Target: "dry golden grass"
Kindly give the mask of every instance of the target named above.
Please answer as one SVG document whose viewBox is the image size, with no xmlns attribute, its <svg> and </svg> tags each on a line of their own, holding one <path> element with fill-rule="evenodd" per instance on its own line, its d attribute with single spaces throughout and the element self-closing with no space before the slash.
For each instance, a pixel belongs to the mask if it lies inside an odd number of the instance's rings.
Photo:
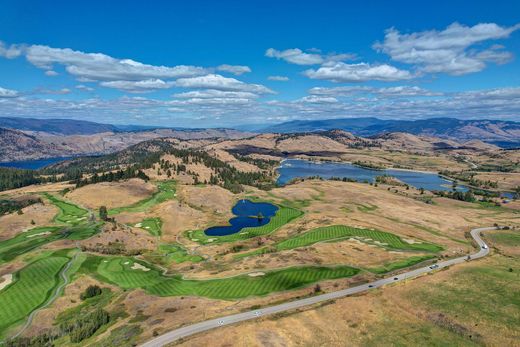
<svg viewBox="0 0 520 347">
<path fill-rule="evenodd" d="M 6 215 L 0 216 L 0 240 L 10 239 L 20 232 L 30 229 L 37 226 L 52 224 L 53 217 L 58 213 L 58 209 L 53 205 L 49 203 L 43 204 L 37 204 L 31 205 L 22 209 L 23 214 L 13 213 Z M 30 223 L 34 220 L 34 224 Z"/>
<path fill-rule="evenodd" d="M 117 182 L 104 182 L 95 184 L 91 184 L 74 190 L 66 194 L 66 198 L 81 205 L 91 209 L 99 209 L 100 206 L 106 206 L 108 209 L 130 205 L 146 198 L 153 194 L 156 190 L 155 185 L 136 178 L 125 181 Z"/>
</svg>

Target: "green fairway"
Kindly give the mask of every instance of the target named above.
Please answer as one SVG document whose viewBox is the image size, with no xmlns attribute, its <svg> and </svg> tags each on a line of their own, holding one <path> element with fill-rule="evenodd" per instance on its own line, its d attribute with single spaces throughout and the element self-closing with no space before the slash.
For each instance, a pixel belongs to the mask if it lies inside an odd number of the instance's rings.
<svg viewBox="0 0 520 347">
<path fill-rule="evenodd" d="M 207 244 L 223 242 L 230 242 L 242 240 L 269 234 L 303 214 L 302 211 L 292 208 L 284 206 L 278 206 L 279 208 L 276 212 L 275 216 L 270 219 L 269 223 L 258 227 L 250 227 L 242 229 L 240 232 L 234 234 L 223 236 L 209 236 L 205 234 L 203 230 L 190 231 L 186 234 L 191 240 L 203 244 Z"/>
<path fill-rule="evenodd" d="M 59 208 L 60 212 L 56 215 L 54 219 L 56 222 L 69 224 L 74 225 L 86 222 L 88 217 L 88 211 L 73 204 L 69 202 L 64 201 L 49 193 L 45 193 L 44 196 L 56 206 Z"/>
<path fill-rule="evenodd" d="M 129 213 L 143 212 L 148 210 L 152 207 L 165 201 L 173 199 L 175 195 L 175 188 L 176 186 L 174 181 L 164 181 L 160 182 L 157 182 L 158 191 L 148 198 L 142 200 L 138 202 L 128 206 L 110 209 L 108 212 L 109 215 L 114 215 L 118 214 L 122 212 L 131 212 Z"/>
<path fill-rule="evenodd" d="M 431 255 L 427 255 L 423 256 L 414 256 L 393 262 L 387 263 L 379 267 L 372 268 L 366 269 L 369 271 L 374 273 L 381 274 L 388 272 L 393 271 L 404 268 L 409 267 L 427 260 L 435 258 L 435 256 Z"/>
<path fill-rule="evenodd" d="M 220 299 L 236 299 L 251 296 L 265 295 L 270 293 L 298 288 L 323 280 L 351 277 L 359 273 L 359 269 L 346 266 L 328 267 L 295 267 L 279 270 L 269 271 L 262 275 L 253 277 L 248 275 L 242 275 L 228 278 L 209 280 L 185 280 L 178 276 L 172 277 L 163 276 L 160 271 L 147 264 L 142 264 L 150 270 L 146 270 L 133 268 L 136 261 L 132 258 L 122 257 L 100 257 L 90 256 L 83 264 L 85 274 L 93 271 L 93 275 L 100 279 L 114 284 L 126 289 L 137 288 L 142 288 L 151 294 L 161 296 L 171 296 L 192 295 Z"/>
<path fill-rule="evenodd" d="M 46 302 L 51 294 L 53 289 L 60 283 L 59 272 L 70 259 L 61 255 L 59 256 L 50 256 L 31 263 L 15 274 L 14 283 L 0 291 L 0 336 L 3 336 L 7 329 L 13 325 L 21 322 L 34 310 Z"/>
<path fill-rule="evenodd" d="M 396 235 L 386 232 L 375 230 L 357 228 L 341 225 L 335 225 L 337 226 L 320 227 L 294 237 L 287 239 L 275 245 L 278 251 L 308 246 L 318 242 L 327 241 L 339 240 L 347 238 L 355 238 L 363 242 L 391 249 L 402 250 L 418 251 L 437 252 L 442 250 L 443 248 L 437 245 L 425 242 L 417 243 L 410 243 L 406 242 Z"/>
<path fill-rule="evenodd" d="M 156 217 L 152 218 L 147 218 L 133 226 L 138 227 L 146 230 L 153 236 L 160 236 L 162 232 L 162 221 L 159 217 Z"/>
<path fill-rule="evenodd" d="M 90 224 L 78 225 L 70 227 L 57 226 L 43 227 L 37 227 L 25 232 L 20 233 L 11 239 L 0 241 L 0 264 L 14 259 L 19 256 L 48 243 L 61 239 L 80 240 L 85 239 L 94 235 L 99 232 L 101 224 Z"/>
<path fill-rule="evenodd" d="M 181 263 L 189 261 L 190 262 L 199 262 L 203 260 L 201 256 L 189 254 L 187 250 L 180 244 L 175 243 L 173 244 L 160 244 L 158 252 L 156 252 L 159 257 L 163 257 L 165 259 L 165 263 L 168 264 L 173 262 L 177 263 Z"/>
</svg>

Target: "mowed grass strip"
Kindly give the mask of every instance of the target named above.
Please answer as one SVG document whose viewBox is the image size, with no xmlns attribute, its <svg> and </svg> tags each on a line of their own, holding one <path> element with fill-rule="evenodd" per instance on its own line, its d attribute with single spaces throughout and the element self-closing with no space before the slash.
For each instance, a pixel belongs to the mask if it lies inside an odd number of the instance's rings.
<svg viewBox="0 0 520 347">
<path fill-rule="evenodd" d="M 7 262 L 12 260 L 19 256 L 48 243 L 61 239 L 80 240 L 88 238 L 99 232 L 101 224 L 94 223 L 67 227 L 59 226 L 37 227 L 25 232 L 23 232 L 10 239 L 6 240 L 0 242 L 0 263 Z"/>
<path fill-rule="evenodd" d="M 386 263 L 380 267 L 370 268 L 366 270 L 377 274 L 381 274 L 409 267 L 434 258 L 436 257 L 433 255 L 425 255 L 423 256 L 414 256 L 399 260 L 392 262 Z"/>
<path fill-rule="evenodd" d="M 135 259 L 124 257 L 104 257 L 90 256 L 82 265 L 84 274 L 91 272 L 99 279 L 116 285 L 125 289 L 141 288 L 154 295 L 163 296 L 172 296 L 189 295 L 220 299 L 237 299 L 252 296 L 266 295 L 270 293 L 294 289 L 306 286 L 319 281 L 355 276 L 361 270 L 347 266 L 327 267 L 296 267 L 266 272 L 257 276 L 242 275 L 228 278 L 209 280 L 184 280 L 180 276 L 170 277 L 163 276 L 160 271 L 147 264 L 139 263 L 147 268 L 147 271 L 134 267 Z"/>
<path fill-rule="evenodd" d="M 261 226 L 244 228 L 239 232 L 234 234 L 223 236 L 209 236 L 205 234 L 203 230 L 188 232 L 188 237 L 193 241 L 205 244 L 228 242 L 238 241 L 269 234 L 303 214 L 303 212 L 297 209 L 284 206 L 278 206 L 279 208 L 276 212 L 275 216 L 271 217 L 269 223 Z"/>
<path fill-rule="evenodd" d="M 176 186 L 174 181 L 163 181 L 156 183 L 158 191 L 151 196 L 147 198 L 128 206 L 110 209 L 108 212 L 109 215 L 114 215 L 118 214 L 122 212 L 129 212 L 131 213 L 144 212 L 156 205 L 171 199 L 175 197 Z"/>
<path fill-rule="evenodd" d="M 45 193 L 44 196 L 52 203 L 59 208 L 60 212 L 56 215 L 54 219 L 56 222 L 69 224 L 76 225 L 81 223 L 85 223 L 87 219 L 88 211 L 76 205 L 69 202 L 64 201 L 49 193 Z"/>
<path fill-rule="evenodd" d="M 153 236 L 160 236 L 162 233 L 162 221 L 160 218 L 156 217 L 151 217 L 153 218 L 146 218 L 141 222 L 134 226 L 136 226 L 146 230 Z"/>
<path fill-rule="evenodd" d="M 434 244 L 424 242 L 416 243 L 409 243 L 405 241 L 398 236 L 394 234 L 377 230 L 364 229 L 341 225 L 334 225 L 336 226 L 320 227 L 297 236 L 290 238 L 279 243 L 275 246 L 278 251 L 291 249 L 308 246 L 319 242 L 337 240 L 348 238 L 355 238 L 363 242 L 374 244 L 390 249 L 415 251 L 438 252 L 442 250 L 442 247 Z"/>
<path fill-rule="evenodd" d="M 263 275 L 254 277 L 247 275 L 242 275 L 229 278 L 201 281 L 203 280 L 184 280 L 180 278 L 174 278 L 166 279 L 157 284 L 145 288 L 149 293 L 160 296 L 188 295 L 192 295 L 218 299 L 237 299 L 252 296 L 259 296 L 266 295 L 273 292 L 277 292 L 299 288 L 319 281 L 326 280 L 349 277 L 356 275 L 361 270 L 346 266 L 340 266 L 336 267 L 297 267 L 267 272 Z"/>
<path fill-rule="evenodd" d="M 63 256 L 51 256 L 46 258 L 38 260 L 28 265 L 15 274 L 15 278 L 14 283 L 0 291 L 0 336 L 2 336 L 9 327 L 22 321 L 34 310 L 46 302 L 52 291 L 59 284 L 59 272 L 70 259 Z"/>
</svg>

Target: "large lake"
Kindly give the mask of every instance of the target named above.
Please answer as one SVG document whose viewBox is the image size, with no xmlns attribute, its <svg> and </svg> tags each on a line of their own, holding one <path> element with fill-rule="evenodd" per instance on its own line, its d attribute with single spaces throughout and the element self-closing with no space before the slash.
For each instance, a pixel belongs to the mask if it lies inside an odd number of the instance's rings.
<svg viewBox="0 0 520 347">
<path fill-rule="evenodd" d="M 271 217 L 273 217 L 278 209 L 278 207 L 272 204 L 262 202 L 258 203 L 247 200 L 239 200 L 232 210 L 233 214 L 237 216 L 229 220 L 230 225 L 224 226 L 219 226 L 211 227 L 205 230 L 205 234 L 209 236 L 221 236 L 233 234 L 238 232 L 244 228 L 261 226 L 269 223 Z M 260 213 L 264 218 L 258 218 Z"/>
<path fill-rule="evenodd" d="M 283 185 L 295 178 L 302 178 L 314 176 L 319 176 L 327 179 L 333 177 L 348 178 L 356 180 L 361 182 L 366 181 L 373 182 L 376 176 L 380 176 L 386 174 L 394 177 L 411 186 L 418 188 L 423 188 L 429 190 L 452 190 L 452 181 L 443 178 L 435 173 L 390 169 L 380 170 L 376 170 L 359 167 L 348 163 L 322 162 L 315 162 L 297 159 L 289 159 L 283 161 L 278 171 L 280 175 L 277 181 L 278 184 Z M 468 189 L 462 186 L 457 186 L 459 190 L 464 191 Z"/>
<path fill-rule="evenodd" d="M 36 170 L 55 163 L 66 160 L 71 159 L 70 157 L 57 157 L 55 158 L 50 158 L 34 160 L 21 161 L 5 162 L 0 162 L 0 167 L 6 167 L 22 169 L 27 169 Z"/>
</svg>

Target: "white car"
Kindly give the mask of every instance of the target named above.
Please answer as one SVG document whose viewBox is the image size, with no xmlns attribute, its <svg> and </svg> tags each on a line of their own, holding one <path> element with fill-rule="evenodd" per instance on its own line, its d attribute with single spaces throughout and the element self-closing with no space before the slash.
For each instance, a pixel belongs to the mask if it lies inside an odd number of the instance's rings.
<svg viewBox="0 0 520 347">
<path fill-rule="evenodd" d="M 485 243 L 482 247 L 484 249 L 488 249 L 488 247 Z"/>
<path fill-rule="evenodd" d="M 218 323 L 219 326 L 223 326 L 224 325 L 224 321 L 223 320 L 219 320 Z"/>
<path fill-rule="evenodd" d="M 439 268 L 439 265 L 435 264 L 428 267 L 433 270 L 434 269 Z"/>
</svg>

